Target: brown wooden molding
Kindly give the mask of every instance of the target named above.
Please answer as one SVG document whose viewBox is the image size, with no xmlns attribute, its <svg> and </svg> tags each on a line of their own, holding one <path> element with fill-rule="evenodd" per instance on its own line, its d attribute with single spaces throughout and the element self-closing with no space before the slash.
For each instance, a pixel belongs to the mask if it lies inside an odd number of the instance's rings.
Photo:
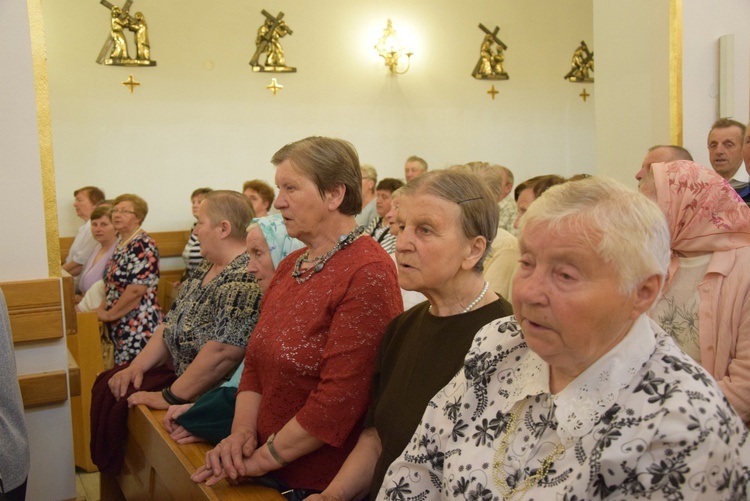
<svg viewBox="0 0 750 501">
<path fill-rule="evenodd" d="M 28 408 L 64 402 L 68 399 L 68 392 L 66 372 L 62 370 L 24 375 L 18 377 L 24 407 Z"/>
<path fill-rule="evenodd" d="M 7 303 L 14 343 L 62 338 L 64 334 L 60 278 L 54 278 L 42 279 L 0 283 L 0 288 L 3 292 Z"/>
</svg>

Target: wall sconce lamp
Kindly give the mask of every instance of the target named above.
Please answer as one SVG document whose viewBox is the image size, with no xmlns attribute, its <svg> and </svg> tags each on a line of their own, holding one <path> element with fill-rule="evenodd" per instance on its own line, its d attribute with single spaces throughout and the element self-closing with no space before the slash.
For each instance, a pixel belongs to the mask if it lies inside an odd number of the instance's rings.
<svg viewBox="0 0 750 501">
<path fill-rule="evenodd" d="M 376 45 L 374 46 L 380 56 L 385 60 L 385 64 L 392 75 L 404 74 L 410 69 L 410 59 L 413 53 L 404 47 L 398 39 L 396 32 L 393 28 L 391 20 L 388 18 L 387 26 L 383 32 L 383 36 L 378 41 Z M 398 71 L 399 61 L 404 55 L 408 58 L 406 68 L 402 71 Z"/>
</svg>

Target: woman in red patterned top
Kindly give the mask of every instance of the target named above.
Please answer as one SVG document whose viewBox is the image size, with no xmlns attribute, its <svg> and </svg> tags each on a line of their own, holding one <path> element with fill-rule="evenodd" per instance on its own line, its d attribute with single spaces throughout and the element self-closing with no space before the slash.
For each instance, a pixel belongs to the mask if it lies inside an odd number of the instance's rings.
<svg viewBox="0 0 750 501">
<path fill-rule="evenodd" d="M 261 304 L 261 315 L 248 344 L 244 371 L 238 392 L 232 433 L 207 454 L 206 464 L 195 473 L 192 480 L 212 485 L 224 478 L 257 477 L 269 474 L 278 488 L 312 492 L 322 490 L 330 482 L 357 441 L 367 409 L 376 354 L 387 323 L 403 310 L 395 268 L 387 253 L 371 238 L 362 236 L 363 228 L 357 226 L 354 217 L 361 208 L 361 172 L 356 150 L 346 141 L 320 137 L 311 137 L 285 146 L 273 156 L 279 193 L 274 205 L 282 213 L 289 235 L 303 241 L 307 247 L 293 253 L 280 263 Z"/>
</svg>

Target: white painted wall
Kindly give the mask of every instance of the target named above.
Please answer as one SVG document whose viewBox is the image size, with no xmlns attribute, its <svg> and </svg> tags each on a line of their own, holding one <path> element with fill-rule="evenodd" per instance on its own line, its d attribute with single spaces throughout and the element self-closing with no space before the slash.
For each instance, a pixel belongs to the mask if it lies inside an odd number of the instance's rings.
<svg viewBox="0 0 750 501">
<path fill-rule="evenodd" d="M 72 235 L 80 224 L 71 207 L 73 190 L 88 183 L 101 186 L 109 196 L 131 191 L 142 195 L 151 205 L 145 228 L 156 232 L 190 227 L 189 193 L 198 186 L 239 189 L 244 180 L 259 177 L 272 182 L 274 173 L 268 159 L 283 144 L 313 134 L 347 138 L 358 148 L 362 162 L 374 164 L 381 176 L 402 177 L 404 159 L 413 153 L 425 157 L 433 168 L 480 159 L 508 165 L 519 180 L 553 171 L 564 175 L 595 171 L 594 98 L 584 103 L 578 96 L 583 87 L 563 80 L 575 47 L 584 38 L 593 49 L 592 0 L 484 0 L 466 3 L 449 0 L 382 1 L 282 0 L 268 4 L 235 0 L 216 2 L 135 0 L 134 8 L 146 13 L 156 68 L 119 68 L 96 65 L 94 61 L 108 33 L 108 11 L 97 2 L 44 2 L 61 235 Z M 253 74 L 248 64 L 262 10 L 283 11 L 294 34 L 282 40 L 288 64 L 299 68 L 296 74 L 277 75 L 284 88 L 275 98 L 265 87 L 273 74 Z M 505 65 L 511 80 L 494 84 L 501 91 L 494 101 L 486 93 L 491 83 L 473 79 L 470 74 L 478 58 L 482 35 L 477 23 L 501 27 L 500 37 L 508 46 Z M 411 33 L 415 53 L 411 70 L 405 75 L 390 77 L 373 47 L 390 17 L 399 34 Z M 132 95 L 120 83 L 132 73 L 142 85 Z"/>
<path fill-rule="evenodd" d="M 596 106 L 597 162 L 598 172 L 635 187 L 635 175 L 647 150 L 652 144 L 669 144 L 669 1 L 632 0 L 628 2 L 594 2 L 594 38 L 596 45 L 596 77 L 597 93 Z"/>
<path fill-rule="evenodd" d="M 698 163 L 710 166 L 707 148 L 707 137 L 712 123 L 719 118 L 718 92 L 719 84 L 719 36 L 734 33 L 734 115 L 730 118 L 746 124 L 750 119 L 750 3 L 746 0 L 720 0 L 715 2 L 683 1 L 684 48 L 685 56 L 683 63 L 684 143 Z"/>
<path fill-rule="evenodd" d="M 30 38 L 27 3 L 20 0 L 0 1 L 0 67 L 5 72 L 0 88 L 0 184 L 4 195 L 0 199 L 0 233 L 5 236 L 0 242 L 0 281 L 36 279 L 48 277 L 43 199 Z M 31 466 L 26 499 L 43 501 L 75 498 L 75 485 L 71 421 L 69 401 L 59 405 L 47 406 L 25 412 L 31 447 Z M 16 347 L 16 361 L 18 373 L 24 374 L 67 369 L 67 350 L 64 338 L 54 342 L 28 343 Z"/>
</svg>

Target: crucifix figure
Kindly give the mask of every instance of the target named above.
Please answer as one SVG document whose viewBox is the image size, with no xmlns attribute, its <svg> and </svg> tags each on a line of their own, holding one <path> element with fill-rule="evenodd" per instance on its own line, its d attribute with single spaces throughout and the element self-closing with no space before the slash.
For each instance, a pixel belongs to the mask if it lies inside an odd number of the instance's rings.
<svg viewBox="0 0 750 501">
<path fill-rule="evenodd" d="M 115 6 L 107 0 L 100 0 L 101 4 L 110 9 L 110 33 L 97 59 L 97 63 L 106 65 L 129 66 L 155 66 L 157 62 L 150 60 L 150 45 L 148 37 L 148 30 L 145 18 L 142 12 L 137 12 L 134 16 L 130 16 L 129 10 L 134 0 L 127 0 L 122 7 Z M 135 49 L 135 58 L 131 56 L 125 35 L 126 29 L 134 33 Z"/>
<path fill-rule="evenodd" d="M 258 29 L 256 39 L 256 49 L 249 63 L 251 65 L 254 72 L 296 72 L 296 68 L 290 67 L 285 64 L 284 52 L 279 39 L 287 35 L 293 34 L 292 30 L 289 28 L 283 19 L 284 13 L 281 12 L 275 17 L 265 10 L 261 10 L 262 13 L 266 18 L 262 26 Z M 265 53 L 265 60 L 263 65 L 259 64 L 260 56 Z"/>
<path fill-rule="evenodd" d="M 504 52 L 508 47 L 499 39 L 497 35 L 500 29 L 497 25 L 493 31 L 488 30 L 481 22 L 478 27 L 485 33 L 485 35 L 480 47 L 480 57 L 472 73 L 473 77 L 478 79 L 501 80 L 505 80 L 509 79 L 508 73 L 504 71 L 503 65 L 504 59 Z"/>
<path fill-rule="evenodd" d="M 592 82 L 595 80 L 590 76 L 590 72 L 594 70 L 594 53 L 589 50 L 584 40 L 574 52 L 572 58 L 570 71 L 566 74 L 564 78 L 572 82 Z"/>
</svg>

